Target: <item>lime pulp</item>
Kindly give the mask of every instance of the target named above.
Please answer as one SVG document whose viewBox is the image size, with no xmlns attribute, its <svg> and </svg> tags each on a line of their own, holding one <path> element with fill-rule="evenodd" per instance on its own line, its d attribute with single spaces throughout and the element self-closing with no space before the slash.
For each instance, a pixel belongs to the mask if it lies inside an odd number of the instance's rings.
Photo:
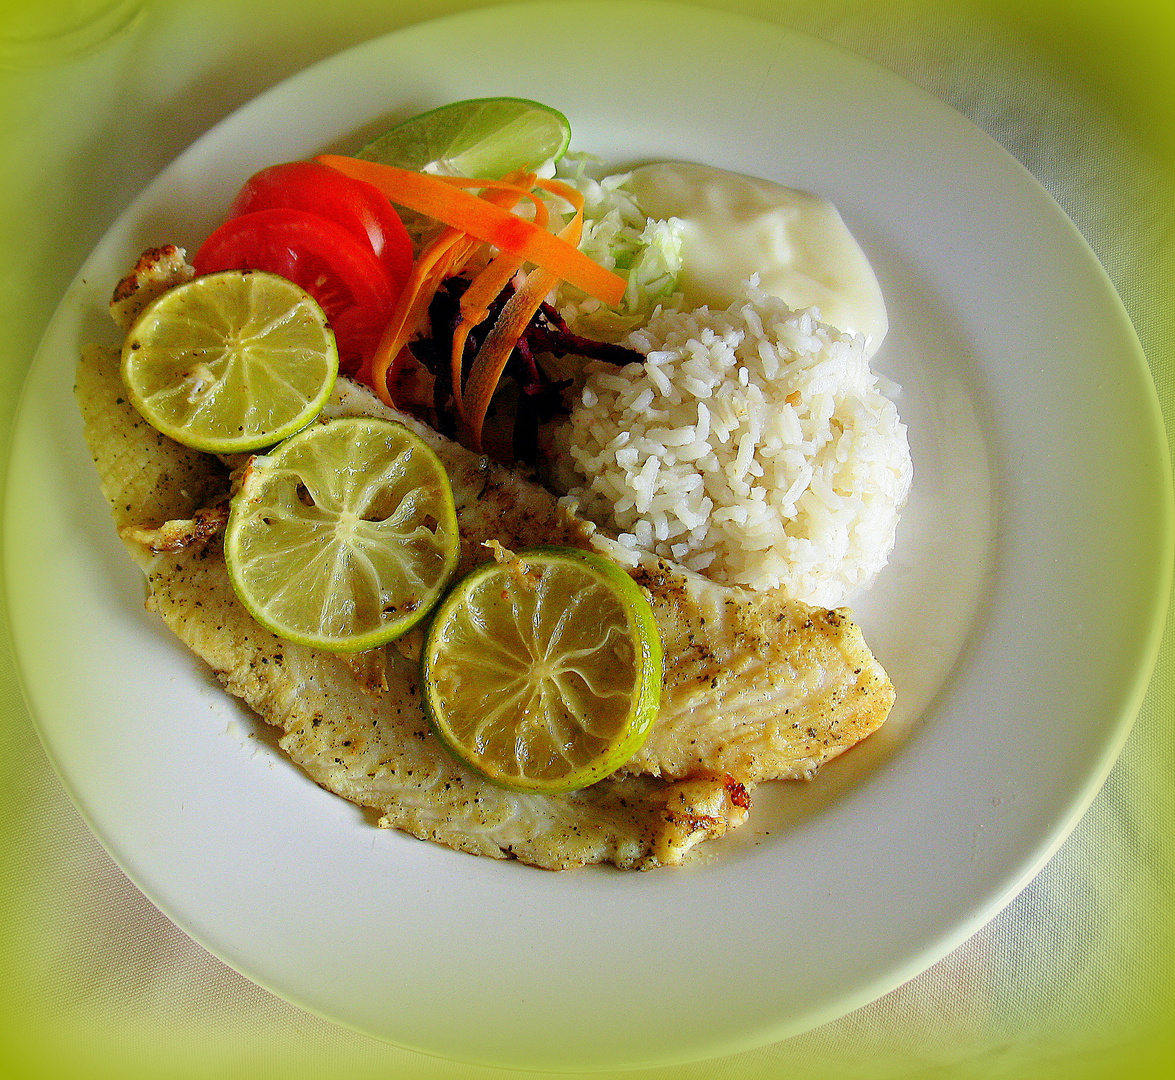
<svg viewBox="0 0 1175 1080">
<path fill-rule="evenodd" d="M 319 413 L 333 389 L 339 365 L 334 335 L 319 304 L 296 284 L 276 275 L 255 271 L 232 270 L 198 277 L 167 290 L 146 306 L 129 330 L 122 348 L 122 376 L 132 404 L 154 428 L 184 445 L 211 453 L 238 453 L 270 446 L 305 426 Z"/>
<path fill-rule="evenodd" d="M 248 465 L 232 501 L 225 537 L 225 558 L 236 593 L 256 620 L 278 636 L 304 645 L 339 652 L 363 651 L 398 637 L 422 620 L 436 604 L 456 566 L 460 546 L 453 497 L 442 463 L 420 438 L 400 424 L 370 417 L 347 417 L 312 425 Z"/>
<path fill-rule="evenodd" d="M 515 790 L 560 793 L 586 787 L 611 774 L 639 749 L 657 716 L 662 680 L 662 646 L 648 598 L 618 565 L 596 554 L 569 548 L 538 548 L 480 565 L 454 585 L 432 620 L 421 658 L 425 709 L 436 733 L 460 760 L 498 785 Z"/>
</svg>

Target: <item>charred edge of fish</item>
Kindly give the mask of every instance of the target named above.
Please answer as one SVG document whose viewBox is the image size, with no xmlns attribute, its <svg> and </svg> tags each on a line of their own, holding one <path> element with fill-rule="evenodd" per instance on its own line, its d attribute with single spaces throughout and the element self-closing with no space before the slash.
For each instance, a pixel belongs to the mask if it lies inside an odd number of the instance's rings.
<svg viewBox="0 0 1175 1080">
<path fill-rule="evenodd" d="M 175 258 L 180 255 L 178 247 L 172 243 L 161 246 L 149 248 L 142 253 L 132 270 L 117 283 L 111 297 L 110 304 L 118 303 L 136 294 L 142 286 L 141 275 L 146 275 L 166 260 Z"/>
<path fill-rule="evenodd" d="M 716 816 L 700 814 L 690 811 L 677 811 L 667 807 L 664 814 L 666 821 L 674 825 L 682 826 L 690 834 L 702 831 L 709 833 L 721 829 L 725 822 Z"/>
<path fill-rule="evenodd" d="M 732 776 L 726 775 L 724 785 L 728 798 L 733 805 L 745 810 L 749 810 L 751 806 L 751 797 L 746 787 Z"/>
<path fill-rule="evenodd" d="M 226 501 L 216 505 L 198 510 L 192 518 L 171 520 L 153 530 L 133 525 L 120 530 L 120 535 L 145 547 L 153 554 L 175 554 L 197 544 L 204 543 L 221 533 L 227 522 L 230 504 Z"/>
</svg>

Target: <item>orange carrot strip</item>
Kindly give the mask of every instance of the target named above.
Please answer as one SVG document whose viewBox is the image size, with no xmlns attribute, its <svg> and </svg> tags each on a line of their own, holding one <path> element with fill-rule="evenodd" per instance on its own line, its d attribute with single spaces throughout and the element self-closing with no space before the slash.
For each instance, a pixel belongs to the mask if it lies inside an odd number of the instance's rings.
<svg viewBox="0 0 1175 1080">
<path fill-rule="evenodd" d="M 345 174 L 371 183 L 385 193 L 391 201 L 432 217 L 547 269 L 557 277 L 612 306 L 620 305 L 626 288 L 625 279 L 596 263 L 562 238 L 441 178 L 364 160 L 334 155 L 320 155 L 317 160 Z"/>
<path fill-rule="evenodd" d="M 371 359 L 369 369 L 361 370 L 360 375 L 388 406 L 394 405 L 388 386 L 388 373 L 407 341 L 421 328 L 424 314 L 440 281 L 447 273 L 454 259 L 455 250 L 464 238 L 464 234 L 454 229 L 446 229 L 427 245 L 415 262 L 379 343 Z"/>
<path fill-rule="evenodd" d="M 537 181 L 535 174 L 516 171 L 499 180 L 483 179 L 444 175 L 418 174 L 411 175 L 430 175 L 430 178 L 458 188 L 491 191 L 514 192 L 518 197 L 510 204 L 496 203 L 509 210 L 522 196 L 529 199 L 534 206 L 537 214 L 545 214 L 546 208 L 540 197 L 534 194 L 533 189 Z"/>
<path fill-rule="evenodd" d="M 465 234 L 462 230 L 450 226 L 442 230 L 425 248 L 414 263 L 412 272 L 403 289 L 370 363 L 360 374 L 386 404 L 394 405 L 388 383 L 390 373 L 406 359 L 404 349 L 410 339 L 424 327 L 429 304 L 445 278 L 461 272 L 482 242 Z M 507 207 L 513 207 L 522 196 L 530 194 L 528 190 L 498 182 L 484 197 Z M 533 183 L 533 175 L 525 174 L 524 183 Z"/>
<path fill-rule="evenodd" d="M 462 429 L 468 447 L 478 453 L 482 452 L 481 436 L 489 404 L 512 351 L 544 299 L 560 280 L 555 273 L 540 266 L 531 271 L 523 284 L 507 302 L 474 360 L 464 392 L 462 416 Z M 572 244 L 577 244 L 582 233 L 583 215 L 583 199 L 578 198 L 569 199 L 575 208 L 575 215 L 558 233 L 559 237 Z"/>
<path fill-rule="evenodd" d="M 487 317 L 490 306 L 521 267 L 524 260 L 519 256 L 500 251 L 471 282 L 460 300 L 460 320 L 454 330 L 450 357 L 452 389 L 459 416 L 464 419 L 464 406 L 462 390 L 464 349 L 469 333 Z M 535 223 L 546 229 L 549 214 L 544 203 L 537 201 Z"/>
<path fill-rule="evenodd" d="M 536 179 L 535 184 L 543 189 L 560 196 L 570 203 L 577 213 L 581 213 L 584 206 L 584 195 L 576 189 L 560 181 L 552 179 Z"/>
<path fill-rule="evenodd" d="M 454 330 L 450 355 L 451 375 L 454 398 L 460 417 L 464 414 L 463 392 L 462 388 L 464 352 L 469 333 L 487 317 L 490 305 L 520 268 L 523 260 L 518 256 L 500 252 L 473 280 L 461 300 L 461 319 Z"/>
<path fill-rule="evenodd" d="M 482 432 L 489 405 L 511 353 L 544 298 L 558 280 L 551 272 L 536 267 L 520 288 L 510 297 L 482 345 L 472 367 L 465 388 L 462 421 L 463 442 L 475 452 L 482 453 Z"/>
</svg>

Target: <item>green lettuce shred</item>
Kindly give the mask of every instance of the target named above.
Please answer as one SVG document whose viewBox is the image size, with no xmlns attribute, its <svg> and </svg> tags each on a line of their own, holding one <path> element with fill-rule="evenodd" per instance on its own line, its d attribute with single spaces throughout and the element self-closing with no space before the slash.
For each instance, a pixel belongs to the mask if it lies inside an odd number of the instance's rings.
<svg viewBox="0 0 1175 1080">
<path fill-rule="evenodd" d="M 564 286 L 557 299 L 562 313 L 576 332 L 607 340 L 617 340 L 646 321 L 658 305 L 676 293 L 681 270 L 682 222 L 677 218 L 658 220 L 647 217 L 627 185 L 631 172 L 606 174 L 596 158 L 583 153 L 568 153 L 556 167 L 556 178 L 576 188 L 584 197 L 584 227 L 580 247 L 586 255 L 625 278 L 628 284 L 620 308 L 613 309 L 569 286 Z"/>
</svg>

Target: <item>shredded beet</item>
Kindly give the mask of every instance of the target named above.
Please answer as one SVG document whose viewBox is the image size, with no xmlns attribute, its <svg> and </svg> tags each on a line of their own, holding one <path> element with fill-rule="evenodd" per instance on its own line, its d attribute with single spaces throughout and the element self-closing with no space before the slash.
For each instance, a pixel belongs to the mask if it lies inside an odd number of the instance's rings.
<svg viewBox="0 0 1175 1080">
<path fill-rule="evenodd" d="M 566 412 L 562 393 L 571 382 L 551 379 L 537 359 L 544 354 L 557 357 L 575 355 L 620 366 L 644 361 L 642 353 L 618 344 L 602 342 L 573 333 L 553 305 L 545 303 L 541 305 L 509 357 L 504 374 L 517 384 L 518 393 L 512 432 L 512 448 L 515 460 L 532 465 L 537 463 L 539 429 L 544 422 Z M 436 292 L 429 308 L 430 335 L 417 338 L 409 345 L 414 356 L 434 377 L 434 408 L 439 431 L 451 437 L 457 433 L 457 412 L 453 392 L 450 362 L 453 336 L 460 319 L 460 299 L 469 283 L 465 278 L 451 277 Z M 471 331 L 464 345 L 463 370 L 467 374 L 487 334 L 514 290 L 509 284 L 492 304 L 486 319 Z"/>
</svg>

